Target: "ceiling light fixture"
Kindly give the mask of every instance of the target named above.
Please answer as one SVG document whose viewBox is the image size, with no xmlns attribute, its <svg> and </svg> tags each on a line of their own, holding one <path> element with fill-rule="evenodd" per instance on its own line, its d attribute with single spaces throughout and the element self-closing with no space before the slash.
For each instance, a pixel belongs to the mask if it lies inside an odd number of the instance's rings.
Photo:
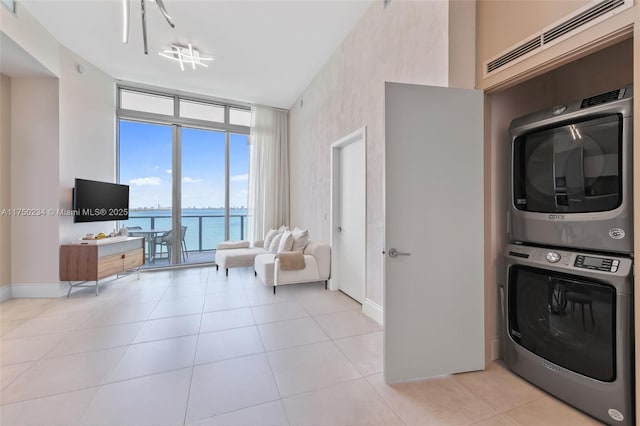
<svg viewBox="0 0 640 426">
<path fill-rule="evenodd" d="M 122 42 L 127 44 L 129 33 L 129 21 L 130 13 L 129 0 L 122 0 L 122 6 L 123 10 L 122 11 L 123 15 L 122 32 Z"/>
<path fill-rule="evenodd" d="M 122 0 L 123 25 L 122 38 L 123 44 L 128 42 L 130 22 L 130 0 Z M 146 19 L 145 0 L 141 0 L 141 9 L 142 29 L 143 37 L 144 53 L 148 55 L 147 30 Z M 167 21 L 171 28 L 176 28 L 171 18 L 168 14 L 162 0 L 148 0 L 153 1 L 159 6 L 160 11 Z"/>
<path fill-rule="evenodd" d="M 187 47 L 175 44 L 171 45 L 171 49 L 170 49 L 159 52 L 160 56 L 179 62 L 180 67 L 184 72 L 184 64 L 191 65 L 195 71 L 197 65 L 205 67 L 209 66 L 201 61 L 213 61 L 214 57 L 209 57 L 201 56 L 199 51 L 191 46 L 190 42 Z"/>
</svg>

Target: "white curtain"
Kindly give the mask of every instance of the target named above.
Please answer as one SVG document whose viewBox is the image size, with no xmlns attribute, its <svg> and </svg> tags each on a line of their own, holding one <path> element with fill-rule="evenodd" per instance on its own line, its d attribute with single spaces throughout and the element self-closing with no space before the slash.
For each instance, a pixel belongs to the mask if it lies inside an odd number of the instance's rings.
<svg viewBox="0 0 640 426">
<path fill-rule="evenodd" d="M 255 105 L 252 109 L 252 117 L 250 143 L 250 155 L 248 217 L 248 236 L 251 241 L 258 241 L 263 239 L 267 230 L 289 223 L 289 172 L 288 149 L 288 112 Z"/>
</svg>

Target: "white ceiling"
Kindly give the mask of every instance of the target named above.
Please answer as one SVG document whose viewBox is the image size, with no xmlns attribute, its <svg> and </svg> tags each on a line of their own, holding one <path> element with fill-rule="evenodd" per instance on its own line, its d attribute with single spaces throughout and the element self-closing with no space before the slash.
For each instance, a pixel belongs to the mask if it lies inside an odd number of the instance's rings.
<svg viewBox="0 0 640 426">
<path fill-rule="evenodd" d="M 171 29 L 153 0 L 145 1 L 146 9 L 149 55 L 143 53 L 140 0 L 131 0 L 131 24 L 128 44 L 122 44 L 122 4 L 120 0 L 21 0 L 17 6 L 23 6 L 62 44 L 116 79 L 239 101 L 288 108 L 292 105 L 374 0 L 291 0 L 283 1 L 261 0 L 163 0 L 167 10 L 175 24 L 175 29 Z M 158 52 L 168 48 L 174 43 L 185 45 L 189 42 L 204 55 L 216 57 L 207 68 L 187 69 L 181 71 L 178 63 L 158 56 Z"/>
</svg>

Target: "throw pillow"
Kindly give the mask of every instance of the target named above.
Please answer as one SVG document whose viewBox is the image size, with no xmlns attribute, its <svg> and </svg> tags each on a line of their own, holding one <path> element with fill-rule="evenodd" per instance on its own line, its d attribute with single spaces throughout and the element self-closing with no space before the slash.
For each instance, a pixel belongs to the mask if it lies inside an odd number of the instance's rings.
<svg viewBox="0 0 640 426">
<path fill-rule="evenodd" d="M 287 230 L 281 236 L 278 248 L 277 253 L 280 253 L 286 251 L 291 251 L 293 244 L 294 240 L 293 236 L 291 232 Z"/>
<path fill-rule="evenodd" d="M 264 239 L 263 247 L 268 249 L 273 239 L 278 233 L 278 231 L 274 229 L 272 229 L 268 231 Z"/>
<path fill-rule="evenodd" d="M 236 249 L 245 248 L 249 248 L 250 246 L 250 242 L 245 240 L 241 240 L 243 241 L 228 241 L 220 243 L 217 246 L 217 250 Z"/>
<path fill-rule="evenodd" d="M 309 237 L 308 233 L 308 229 L 303 229 L 295 228 L 292 232 L 293 238 L 294 240 L 291 251 L 298 252 L 303 252 L 308 242 Z"/>
<path fill-rule="evenodd" d="M 273 239 L 268 247 L 268 251 L 271 253 L 277 253 L 277 251 L 279 247 L 280 240 L 282 236 L 282 234 L 277 234 Z"/>
</svg>

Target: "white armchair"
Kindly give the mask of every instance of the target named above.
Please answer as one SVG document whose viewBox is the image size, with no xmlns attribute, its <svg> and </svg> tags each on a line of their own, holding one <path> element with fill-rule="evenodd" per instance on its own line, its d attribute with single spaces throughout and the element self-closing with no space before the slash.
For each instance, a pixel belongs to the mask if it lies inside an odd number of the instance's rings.
<svg viewBox="0 0 640 426">
<path fill-rule="evenodd" d="M 265 285 L 274 286 L 274 294 L 278 285 L 324 281 L 327 288 L 327 281 L 330 277 L 330 268 L 331 259 L 330 246 L 325 243 L 310 240 L 307 244 L 303 252 L 304 261 L 305 265 L 303 269 L 291 270 L 282 270 L 280 266 L 280 261 L 277 257 L 277 254 L 269 253 L 260 254 L 255 257 L 254 266 L 256 274 Z"/>
</svg>

